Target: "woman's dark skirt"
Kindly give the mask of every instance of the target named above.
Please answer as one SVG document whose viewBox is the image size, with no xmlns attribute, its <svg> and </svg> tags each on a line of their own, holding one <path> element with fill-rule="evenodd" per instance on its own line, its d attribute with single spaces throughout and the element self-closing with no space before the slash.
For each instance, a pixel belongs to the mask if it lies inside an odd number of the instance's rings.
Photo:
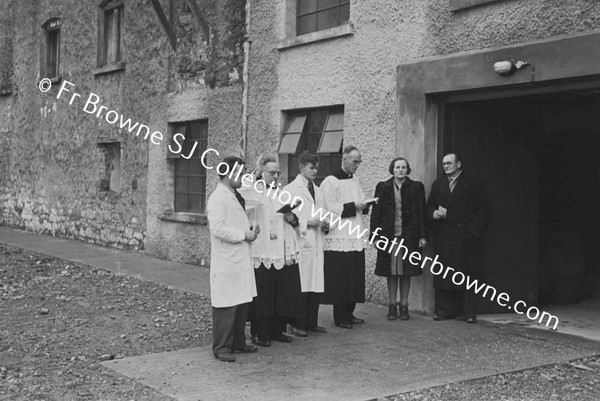
<svg viewBox="0 0 600 401">
<path fill-rule="evenodd" d="M 365 255 L 364 251 L 352 251 L 348 252 L 330 251 L 324 251 L 324 292 L 321 303 L 335 305 L 365 302 Z"/>
</svg>

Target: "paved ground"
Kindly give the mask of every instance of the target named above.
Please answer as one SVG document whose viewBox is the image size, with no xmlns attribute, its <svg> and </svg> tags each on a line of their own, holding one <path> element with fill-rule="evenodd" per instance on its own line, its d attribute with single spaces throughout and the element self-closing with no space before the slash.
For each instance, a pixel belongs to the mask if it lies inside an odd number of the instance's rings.
<svg viewBox="0 0 600 401">
<path fill-rule="evenodd" d="M 430 386 L 569 360 L 587 355 L 600 354 L 600 343 L 547 330 L 533 330 L 518 324 L 501 325 L 484 322 L 474 326 L 458 321 L 433 322 L 430 317 L 414 315 L 410 321 L 386 321 L 384 308 L 362 304 L 357 314 L 367 320 L 367 324 L 346 331 L 332 326 L 330 307 L 322 307 L 322 323 L 330 329 L 329 333 L 296 340 L 291 344 L 276 344 L 255 354 L 239 356 L 237 363 L 227 364 L 215 361 L 208 348 L 196 348 L 106 362 L 107 366 L 179 400 L 259 399 L 263 400 L 298 399 L 330 399 L 359 400 L 370 399 Z M 0 227 L 0 242 L 108 270 L 141 277 L 147 280 L 198 293 L 208 294 L 208 271 L 197 267 L 154 259 L 139 254 L 102 248 L 78 242 L 40 236 Z"/>
</svg>

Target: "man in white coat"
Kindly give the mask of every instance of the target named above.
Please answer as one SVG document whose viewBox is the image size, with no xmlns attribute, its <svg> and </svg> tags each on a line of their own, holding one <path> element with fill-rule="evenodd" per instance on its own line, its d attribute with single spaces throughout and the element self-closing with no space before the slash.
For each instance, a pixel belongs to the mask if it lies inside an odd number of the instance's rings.
<svg viewBox="0 0 600 401">
<path fill-rule="evenodd" d="M 299 240 L 301 255 L 299 263 L 302 293 L 301 298 L 301 316 L 292 328 L 292 333 L 298 336 L 303 337 L 307 335 L 307 331 L 322 333 L 326 332 L 325 328 L 318 325 L 318 312 L 322 294 L 324 290 L 324 281 L 323 264 L 324 260 L 323 247 L 325 236 L 329 228 L 328 223 L 312 216 L 318 208 L 324 208 L 324 202 L 320 189 L 314 182 L 318 169 L 319 160 L 317 156 L 307 151 L 303 151 L 299 156 L 299 174 L 292 182 L 283 189 L 291 194 L 294 199 L 297 197 L 302 199 L 302 205 L 292 211 L 297 215 L 299 223 Z"/>
<path fill-rule="evenodd" d="M 207 203 L 207 211 L 211 240 L 211 255 L 210 280 L 213 328 L 213 354 L 219 361 L 234 362 L 233 352 L 257 352 L 257 346 L 246 344 L 245 327 L 247 312 L 247 305 L 257 293 L 251 257 L 250 242 L 254 241 L 260 231 L 260 227 L 250 227 L 245 211 L 244 200 L 236 190 L 241 187 L 240 175 L 234 172 L 245 167 L 243 161 L 236 157 L 226 157 L 219 166 L 229 166 L 226 172 L 224 168 L 219 169 L 220 181 Z"/>
</svg>

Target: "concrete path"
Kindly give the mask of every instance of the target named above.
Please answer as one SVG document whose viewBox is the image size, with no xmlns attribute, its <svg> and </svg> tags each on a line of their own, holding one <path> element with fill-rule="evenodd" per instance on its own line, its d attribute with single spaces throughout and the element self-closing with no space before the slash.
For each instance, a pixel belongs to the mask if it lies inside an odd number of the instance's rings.
<svg viewBox="0 0 600 401">
<path fill-rule="evenodd" d="M 360 305 L 357 315 L 367 320 L 365 325 L 346 330 L 335 327 L 331 320 L 331 307 L 322 307 L 321 322 L 329 329 L 328 333 L 295 339 L 291 344 L 274 343 L 271 348 L 261 348 L 257 354 L 238 355 L 236 363 L 222 363 L 213 358 L 209 347 L 189 349 L 106 362 L 102 364 L 179 400 L 366 400 L 428 387 L 548 364 L 600 353 L 600 343 L 584 340 L 558 333 L 546 331 L 533 331 L 517 326 L 503 326 L 487 323 L 472 325 L 457 320 L 437 322 L 426 316 L 412 316 L 410 321 L 386 321 L 386 310 L 370 305 Z"/>
<path fill-rule="evenodd" d="M 134 276 L 138 276 L 147 281 L 167 285 L 190 292 L 209 296 L 209 270 L 201 267 L 167 261 L 147 256 L 141 253 L 114 249 L 93 245 L 74 240 L 67 240 L 49 236 L 32 234 L 27 232 L 6 227 L 0 227 L 0 242 L 12 246 L 37 252 L 51 256 L 107 270 L 112 272 Z"/>
<path fill-rule="evenodd" d="M 332 325 L 330 307 L 321 307 L 321 323 L 329 329 L 328 333 L 301 339 L 296 337 L 291 345 L 275 343 L 271 348 L 262 348 L 259 353 L 239 356 L 237 362 L 228 364 L 216 361 L 207 347 L 182 350 L 105 362 L 106 366 L 180 400 L 234 400 L 241 399 L 280 400 L 313 400 L 317 399 L 364 400 L 436 385 L 568 360 L 588 355 L 600 354 L 600 343 L 547 330 L 532 330 L 520 324 L 501 325 L 483 322 L 477 325 L 469 325 L 461 321 L 434 322 L 430 317 L 413 315 L 410 321 L 386 321 L 386 309 L 371 305 L 359 305 L 357 316 L 367 319 L 367 323 L 352 330 L 343 330 Z M 79 242 L 32 234 L 0 226 L 0 242 L 25 249 L 119 273 L 131 275 L 191 292 L 208 295 L 208 269 L 151 258 L 141 254 L 104 248 Z"/>
</svg>

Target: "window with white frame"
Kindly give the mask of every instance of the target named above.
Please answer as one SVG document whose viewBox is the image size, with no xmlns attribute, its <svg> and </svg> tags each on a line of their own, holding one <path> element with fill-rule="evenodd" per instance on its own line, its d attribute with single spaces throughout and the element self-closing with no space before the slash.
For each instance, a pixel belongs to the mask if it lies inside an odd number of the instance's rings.
<svg viewBox="0 0 600 401">
<path fill-rule="evenodd" d="M 292 111 L 287 112 L 278 152 L 282 156 L 287 154 L 288 176 L 288 182 L 292 181 L 299 172 L 298 163 L 299 154 L 305 150 L 315 153 L 319 156 L 319 167 L 316 181 L 318 185 L 325 177 L 334 173 L 341 165 L 343 134 L 344 111 L 342 107 Z"/>
</svg>

